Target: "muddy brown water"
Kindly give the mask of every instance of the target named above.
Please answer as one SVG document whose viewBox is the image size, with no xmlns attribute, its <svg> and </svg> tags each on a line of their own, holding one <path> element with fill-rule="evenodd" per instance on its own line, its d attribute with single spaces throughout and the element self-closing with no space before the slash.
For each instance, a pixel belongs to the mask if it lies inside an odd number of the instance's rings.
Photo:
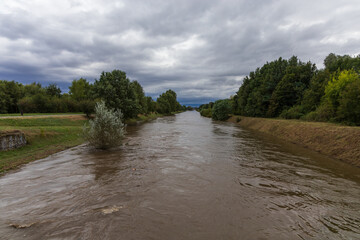
<svg viewBox="0 0 360 240">
<path fill-rule="evenodd" d="M 121 148 L 108 151 L 93 151 L 84 145 L 73 148 L 29 164 L 18 170 L 0 177 L 0 239 L 7 239 L 360 239 L 360 169 L 260 136 L 229 123 L 217 122 L 199 116 L 198 112 L 186 112 L 170 117 L 164 117 L 142 125 L 128 128 L 127 139 Z"/>
</svg>

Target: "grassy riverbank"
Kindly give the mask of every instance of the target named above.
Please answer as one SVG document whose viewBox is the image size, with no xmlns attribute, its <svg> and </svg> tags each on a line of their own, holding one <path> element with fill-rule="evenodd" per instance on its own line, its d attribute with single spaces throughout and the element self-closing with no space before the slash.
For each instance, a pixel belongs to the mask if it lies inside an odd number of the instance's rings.
<svg viewBox="0 0 360 240">
<path fill-rule="evenodd" d="M 61 114 L 50 116 L 38 116 L 37 114 L 31 117 L 0 118 L 0 131 L 15 130 L 21 130 L 25 135 L 28 142 L 27 146 L 12 150 L 0 152 L 0 173 L 2 173 L 26 163 L 39 159 L 44 158 L 50 155 L 68 148 L 76 146 L 84 142 L 82 135 L 82 128 L 87 119 L 84 115 L 76 114 L 75 115 Z M 140 115 L 136 118 L 126 120 L 126 124 L 131 125 L 152 120 L 164 115 L 161 114 L 153 113 L 146 115 Z"/>
<path fill-rule="evenodd" d="M 155 113 L 151 113 L 146 115 L 140 114 L 139 114 L 137 118 L 134 118 L 128 119 L 124 122 L 128 125 L 137 125 L 135 124 L 140 123 L 156 119 L 156 118 L 164 116 L 163 114 Z"/>
<path fill-rule="evenodd" d="M 355 166 L 360 167 L 360 127 L 356 127 L 344 126 L 336 124 L 319 122 L 308 122 L 296 120 L 273 119 L 236 116 L 232 116 L 228 121 L 235 123 L 245 128 L 274 136 L 283 140 L 315 151 L 325 155 L 345 162 Z"/>
<path fill-rule="evenodd" d="M 53 117 L 49 118 L 24 118 L 0 119 L 0 131 L 5 130 L 11 130 L 15 129 L 20 130 L 25 133 L 26 138 L 28 142 L 26 146 L 16 149 L 8 151 L 0 151 L 0 173 L 14 168 L 22 164 L 30 162 L 34 160 L 46 157 L 52 154 L 77 145 L 81 144 L 83 140 L 81 135 L 82 127 L 86 120 L 84 116 L 80 115 L 76 117 L 66 118 L 61 117 L 57 118 Z"/>
<path fill-rule="evenodd" d="M 137 118 L 134 118 L 128 119 L 124 122 L 128 125 L 136 125 L 136 124 L 145 122 L 153 120 L 157 118 L 165 116 L 169 116 L 174 115 L 185 111 L 176 111 L 178 112 L 173 112 L 170 114 L 164 115 L 166 114 L 152 113 L 146 115 L 142 114 L 139 114 Z"/>
<path fill-rule="evenodd" d="M 19 113 L 4 114 L 0 114 L 0 118 L 3 117 L 20 117 L 34 116 L 38 116 L 55 115 L 59 116 L 72 115 L 82 115 L 85 113 L 78 112 L 74 113 L 68 112 L 70 113 L 24 113 L 23 116 Z"/>
</svg>

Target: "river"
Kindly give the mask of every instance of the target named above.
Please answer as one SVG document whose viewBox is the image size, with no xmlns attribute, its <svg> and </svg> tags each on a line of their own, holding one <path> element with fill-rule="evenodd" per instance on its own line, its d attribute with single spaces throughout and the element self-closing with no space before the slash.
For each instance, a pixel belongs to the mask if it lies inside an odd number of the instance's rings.
<svg viewBox="0 0 360 240">
<path fill-rule="evenodd" d="M 47 158 L 33 162 L 0 178 L 0 239 L 193 239 L 360 239 L 360 169 L 275 140 L 255 134 L 230 123 L 218 122 L 202 117 L 196 112 L 186 112 L 173 116 L 160 118 L 145 124 L 127 128 L 127 136 L 120 148 L 109 151 L 94 151 L 83 145 L 55 154 Z"/>
</svg>

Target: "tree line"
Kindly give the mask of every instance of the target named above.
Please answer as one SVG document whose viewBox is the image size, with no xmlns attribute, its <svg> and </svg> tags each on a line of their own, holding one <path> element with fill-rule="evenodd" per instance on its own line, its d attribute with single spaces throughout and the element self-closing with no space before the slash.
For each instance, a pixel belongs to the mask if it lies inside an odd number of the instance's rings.
<svg viewBox="0 0 360 240">
<path fill-rule="evenodd" d="M 302 62 L 295 55 L 288 60 L 280 58 L 272 62 L 268 62 L 245 77 L 242 84 L 236 94 L 225 101 L 221 100 L 214 103 L 205 104 L 198 107 L 203 116 L 211 116 L 215 114 L 213 118 L 217 119 L 218 104 L 224 105 L 220 108 L 226 112 L 225 117 L 229 114 L 233 114 L 254 117 L 277 117 L 289 119 L 300 119 L 312 121 L 321 121 L 340 122 L 351 125 L 360 125 L 360 55 L 354 57 L 347 55 L 342 56 L 331 53 L 324 60 L 325 69 L 317 69 L 316 65 L 310 62 Z"/>
<path fill-rule="evenodd" d="M 0 113 L 55 113 L 78 112 L 83 112 L 89 115 L 94 111 L 95 103 L 103 100 L 107 107 L 121 110 L 125 119 L 136 117 L 139 114 L 148 114 L 153 112 L 157 112 L 163 114 L 170 114 L 177 111 L 185 110 L 186 106 L 181 106 L 174 91 L 168 90 L 160 95 L 155 102 L 150 96 L 146 96 L 143 88 L 138 81 L 131 81 L 126 75 L 126 73 L 120 70 L 114 70 L 111 72 L 102 72 L 99 79 L 95 80 L 93 84 L 82 78 L 73 80 L 70 86 L 68 93 L 62 93 L 61 89 L 54 83 L 44 87 L 39 83 L 35 83 L 25 85 L 21 83 L 13 81 L 0 80 Z"/>
</svg>

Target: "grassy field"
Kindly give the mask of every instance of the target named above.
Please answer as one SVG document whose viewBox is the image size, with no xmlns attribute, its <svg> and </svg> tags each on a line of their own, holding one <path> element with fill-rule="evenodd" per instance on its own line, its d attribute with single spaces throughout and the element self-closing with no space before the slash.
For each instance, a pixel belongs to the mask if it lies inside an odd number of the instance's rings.
<svg viewBox="0 0 360 240">
<path fill-rule="evenodd" d="M 46 118 L 20 119 L 16 118 L 10 119 L 0 119 L 0 131 L 5 130 L 11 130 L 16 129 L 24 132 L 28 143 L 27 145 L 18 149 L 7 151 L 0 151 L 0 173 L 15 168 L 20 165 L 37 159 L 43 158 L 52 154 L 71 147 L 81 144 L 84 141 L 81 135 L 82 131 L 82 127 L 87 120 L 83 117 L 79 117 L 77 118 L 68 119 L 64 118 Z"/>
<path fill-rule="evenodd" d="M 24 117 L 28 116 L 32 116 L 47 115 L 82 115 L 85 113 L 78 112 L 76 113 L 24 113 L 23 115 Z M 19 113 L 14 113 L 10 114 L 0 114 L 0 118 L 3 117 L 10 117 L 21 116 L 21 114 Z"/>
</svg>

